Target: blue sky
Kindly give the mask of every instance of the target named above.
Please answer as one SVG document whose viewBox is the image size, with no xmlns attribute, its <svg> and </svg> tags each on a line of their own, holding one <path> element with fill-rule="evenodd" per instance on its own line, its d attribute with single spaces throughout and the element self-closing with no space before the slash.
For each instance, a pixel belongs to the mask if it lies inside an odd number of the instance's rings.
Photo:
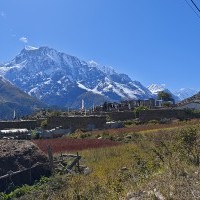
<svg viewBox="0 0 200 200">
<path fill-rule="evenodd" d="M 128 74 L 133 80 L 139 80 L 142 84 L 146 86 L 152 83 L 165 83 L 169 89 L 175 90 L 184 87 L 200 90 L 199 78 L 200 70 L 200 20 L 184 0 L 120 0 L 0 0 L 0 62 L 5 62 L 15 57 L 25 45 L 37 46 L 48 46 L 67 53 L 74 55 L 87 61 L 92 60 L 102 64 L 112 66 L 119 72 Z M 200 7 L 200 0 L 195 1 Z"/>
</svg>

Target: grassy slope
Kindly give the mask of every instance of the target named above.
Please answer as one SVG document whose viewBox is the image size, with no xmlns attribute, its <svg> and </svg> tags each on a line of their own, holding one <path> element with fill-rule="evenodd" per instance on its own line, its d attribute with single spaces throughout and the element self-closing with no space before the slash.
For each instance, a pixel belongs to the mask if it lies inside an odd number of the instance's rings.
<svg viewBox="0 0 200 200">
<path fill-rule="evenodd" d="M 99 199 L 112 200 L 125 199 L 128 192 L 135 192 L 128 195 L 131 196 L 138 195 L 143 199 L 155 199 L 156 196 L 163 196 L 167 199 L 199 199 L 196 198 L 200 191 L 200 173 L 198 159 L 200 156 L 200 149 L 199 145 L 200 137 L 200 127 L 198 125 L 188 125 L 184 128 L 178 129 L 177 128 L 168 130 L 152 132 L 153 131 L 146 131 L 142 133 L 131 133 L 132 139 L 122 145 L 108 148 L 89 150 L 85 150 L 79 153 L 83 156 L 83 164 L 85 164 L 93 171 L 88 175 L 57 175 L 46 182 L 32 187 L 26 187 L 20 190 L 26 192 L 26 195 L 18 199 L 53 199 L 57 200 L 66 199 L 72 199 L 76 200 L 81 199 Z"/>
</svg>

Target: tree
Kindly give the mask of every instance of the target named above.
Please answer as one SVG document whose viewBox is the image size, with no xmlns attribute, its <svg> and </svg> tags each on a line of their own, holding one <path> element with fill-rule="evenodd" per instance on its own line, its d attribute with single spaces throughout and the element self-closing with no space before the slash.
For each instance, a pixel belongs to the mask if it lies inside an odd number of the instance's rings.
<svg viewBox="0 0 200 200">
<path fill-rule="evenodd" d="M 140 106 L 134 109 L 135 115 L 135 117 L 139 117 L 139 115 L 140 111 L 147 110 L 149 110 L 149 108 L 145 106 Z"/>
<path fill-rule="evenodd" d="M 158 94 L 158 100 L 169 101 L 173 101 L 172 95 L 169 93 L 164 91 L 160 91 Z"/>
</svg>

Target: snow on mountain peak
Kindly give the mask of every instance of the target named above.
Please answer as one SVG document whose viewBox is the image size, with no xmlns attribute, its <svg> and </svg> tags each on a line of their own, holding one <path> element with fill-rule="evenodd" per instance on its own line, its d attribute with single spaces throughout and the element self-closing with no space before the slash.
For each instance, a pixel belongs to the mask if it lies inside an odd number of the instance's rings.
<svg viewBox="0 0 200 200">
<path fill-rule="evenodd" d="M 116 73 L 114 69 L 111 67 L 106 66 L 98 64 L 98 63 L 92 60 L 87 63 L 92 67 L 94 67 L 100 70 L 104 73 L 108 74 L 109 75 L 115 74 Z"/>
<path fill-rule="evenodd" d="M 158 93 L 158 92 L 166 90 L 166 85 L 164 84 L 159 84 L 161 85 L 155 84 L 151 84 L 151 85 L 147 87 L 151 92 L 152 94 L 157 95 Z"/>
<path fill-rule="evenodd" d="M 158 84 L 153 84 L 148 87 L 148 89 L 153 93 L 151 94 L 158 95 L 158 94 L 160 91 L 164 91 L 170 93 L 175 100 L 177 102 L 183 100 L 192 96 L 196 94 L 198 91 L 192 89 L 186 88 L 182 88 L 179 90 L 172 92 L 171 91 L 167 89 L 165 84 L 157 85 Z"/>
<path fill-rule="evenodd" d="M 100 66 L 99 65 L 98 63 L 93 60 L 92 60 L 88 62 L 91 66 L 96 67 Z"/>
<path fill-rule="evenodd" d="M 31 46 L 27 46 L 26 44 L 25 49 L 25 50 L 30 51 L 34 50 L 38 50 L 39 48 Z"/>
<path fill-rule="evenodd" d="M 89 99 L 91 104 L 93 104 L 94 95 L 97 95 L 96 102 L 101 103 L 106 100 L 113 101 L 119 101 L 123 99 L 144 99 L 152 97 L 152 95 L 147 88 L 144 87 L 140 82 L 131 80 L 128 75 L 118 73 L 111 67 L 104 66 L 99 64 L 94 61 L 86 62 L 74 56 L 69 55 L 48 47 L 42 47 L 38 48 L 32 47 L 27 47 L 9 63 L 0 68 L 0 74 L 24 91 L 38 98 L 42 101 L 51 105 L 66 106 L 73 107 L 74 103 L 76 102 L 85 95 Z M 93 94 L 93 96 L 89 95 Z"/>
</svg>

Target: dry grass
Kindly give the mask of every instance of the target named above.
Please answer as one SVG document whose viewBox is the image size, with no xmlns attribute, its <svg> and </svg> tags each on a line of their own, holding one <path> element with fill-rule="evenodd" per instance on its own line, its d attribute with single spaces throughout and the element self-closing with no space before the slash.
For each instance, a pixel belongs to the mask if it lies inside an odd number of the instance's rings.
<svg viewBox="0 0 200 200">
<path fill-rule="evenodd" d="M 43 200 L 46 199 L 59 200 L 63 199 L 76 200 L 110 200 L 127 199 L 135 197 L 142 199 L 158 199 L 162 197 L 166 199 L 178 199 L 182 200 L 189 199 L 200 199 L 200 174 L 198 160 L 200 157 L 200 126 L 188 126 L 183 128 L 168 131 L 168 130 L 153 132 L 152 131 L 143 133 L 134 138 L 130 143 L 117 146 L 94 149 L 80 151 L 80 153 L 83 158 L 82 162 L 89 167 L 91 173 L 87 175 L 57 175 L 44 184 L 40 186 L 31 189 L 21 199 L 39 199 Z"/>
</svg>

